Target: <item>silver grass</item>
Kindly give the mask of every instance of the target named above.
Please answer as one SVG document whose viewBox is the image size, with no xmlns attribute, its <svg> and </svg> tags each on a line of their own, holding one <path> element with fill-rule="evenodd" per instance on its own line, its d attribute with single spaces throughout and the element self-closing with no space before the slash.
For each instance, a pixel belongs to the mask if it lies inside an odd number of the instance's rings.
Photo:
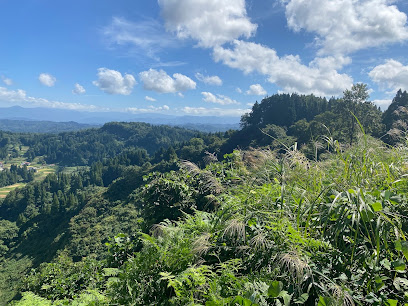
<svg viewBox="0 0 408 306">
<path fill-rule="evenodd" d="M 296 166 L 294 165 L 300 166 L 305 169 L 309 169 L 310 167 L 310 163 L 306 156 L 300 151 L 296 149 L 292 150 L 287 150 L 285 154 L 285 159 L 288 160 L 291 167 Z"/>
<path fill-rule="evenodd" d="M 353 306 L 355 305 L 353 299 L 349 293 L 341 287 L 337 285 L 333 285 L 332 289 L 332 293 L 334 298 L 339 304 L 339 305 L 346 306 Z"/>
<path fill-rule="evenodd" d="M 268 246 L 269 242 L 266 236 L 262 233 L 259 233 L 253 237 L 250 241 L 250 246 L 256 250 L 265 250 Z"/>
<path fill-rule="evenodd" d="M 180 168 L 186 171 L 192 176 L 194 177 L 200 174 L 201 173 L 201 169 L 194 163 L 190 161 L 186 160 L 184 160 L 180 162 Z"/>
<path fill-rule="evenodd" d="M 254 168 L 262 165 L 268 160 L 273 159 L 274 155 L 270 150 L 252 149 L 242 152 L 242 161 L 248 166 Z"/>
<path fill-rule="evenodd" d="M 164 236 L 165 231 L 169 229 L 174 224 L 169 220 L 167 219 L 157 224 L 152 225 L 150 230 L 152 235 L 153 236 L 157 238 L 163 236 Z"/>
<path fill-rule="evenodd" d="M 225 236 L 232 238 L 236 238 L 238 240 L 245 241 L 246 231 L 245 227 L 245 223 L 241 220 L 237 219 L 233 219 L 229 220 L 223 234 L 223 238 Z"/>
<path fill-rule="evenodd" d="M 203 171 L 200 176 L 200 180 L 202 184 L 202 188 L 204 192 L 205 193 L 209 193 L 217 195 L 223 192 L 223 187 L 210 171 Z"/>
<path fill-rule="evenodd" d="M 210 240 L 211 238 L 211 234 L 209 233 L 205 233 L 201 235 L 193 242 L 193 253 L 194 253 L 200 256 L 204 254 L 207 254 L 211 248 L 211 244 Z"/>
<path fill-rule="evenodd" d="M 218 162 L 218 159 L 216 154 L 215 153 L 211 153 L 207 151 L 204 153 L 206 154 L 203 159 L 206 165 L 213 163 Z"/>
<path fill-rule="evenodd" d="M 302 260 L 297 252 L 290 252 L 282 255 L 280 261 L 282 268 L 286 269 L 292 277 L 298 284 L 302 283 L 304 279 L 311 276 L 312 272 L 310 267 L 306 261 Z"/>
</svg>

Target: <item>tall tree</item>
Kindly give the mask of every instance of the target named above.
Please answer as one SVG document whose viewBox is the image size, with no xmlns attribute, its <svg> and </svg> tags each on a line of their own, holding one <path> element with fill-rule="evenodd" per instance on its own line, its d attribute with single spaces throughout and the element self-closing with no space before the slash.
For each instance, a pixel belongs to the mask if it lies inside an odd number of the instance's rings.
<svg viewBox="0 0 408 306">
<path fill-rule="evenodd" d="M 361 109 L 361 105 L 366 102 L 369 97 L 367 85 L 368 84 L 358 83 L 352 86 L 351 90 L 347 89 L 343 92 L 343 103 L 339 104 L 340 108 L 340 112 L 342 116 L 342 119 L 347 130 L 347 139 L 350 144 L 351 145 L 355 136 L 357 123 L 356 118 L 362 117 L 363 115 L 359 110 Z"/>
</svg>

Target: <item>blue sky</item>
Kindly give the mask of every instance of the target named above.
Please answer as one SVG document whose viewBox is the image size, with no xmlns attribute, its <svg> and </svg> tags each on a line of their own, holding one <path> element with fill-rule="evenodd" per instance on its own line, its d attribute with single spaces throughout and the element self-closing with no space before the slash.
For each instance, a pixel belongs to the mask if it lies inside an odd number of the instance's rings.
<svg viewBox="0 0 408 306">
<path fill-rule="evenodd" d="M 29 0 L 0 0 L 0 106 L 48 107 L 89 111 L 117 111 L 134 113 L 153 112 L 182 115 L 213 115 L 238 116 L 249 109 L 254 102 L 266 96 L 282 92 L 313 93 L 319 96 L 339 96 L 354 83 L 363 82 L 369 84 L 371 99 L 384 108 L 389 104 L 398 89 L 408 89 L 408 59 L 406 54 L 408 39 L 408 1 L 372 0 L 178 0 L 122 0 L 118 1 L 94 0 L 81 1 Z"/>
</svg>

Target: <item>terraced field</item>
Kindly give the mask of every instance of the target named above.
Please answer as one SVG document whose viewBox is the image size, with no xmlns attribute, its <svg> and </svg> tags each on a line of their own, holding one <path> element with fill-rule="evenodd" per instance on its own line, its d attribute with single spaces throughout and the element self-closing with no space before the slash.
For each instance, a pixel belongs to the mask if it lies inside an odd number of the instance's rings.
<svg viewBox="0 0 408 306">
<path fill-rule="evenodd" d="M 38 170 L 35 175 L 35 181 L 39 181 L 44 179 L 48 174 L 57 172 L 56 171 L 58 167 L 55 166 L 51 167 L 46 167 L 39 169 Z M 0 199 L 2 199 L 6 197 L 9 192 L 15 189 L 20 187 L 24 187 L 27 183 L 18 183 L 13 185 L 7 186 L 0 188 Z"/>
<path fill-rule="evenodd" d="M 35 179 L 36 181 L 43 180 L 47 175 L 51 173 L 55 173 L 58 167 L 56 166 L 46 166 L 46 167 L 38 169 L 37 173 L 35 175 Z"/>
<path fill-rule="evenodd" d="M 2 199 L 6 197 L 9 192 L 19 187 L 22 187 L 26 185 L 25 183 L 18 183 L 16 184 L 0 188 L 0 199 Z"/>
<path fill-rule="evenodd" d="M 59 166 L 53 166 L 43 165 L 39 157 L 36 157 L 31 163 L 29 167 L 33 167 L 38 169 L 35 175 L 35 181 L 39 181 L 44 179 L 48 174 L 56 172 Z M 10 168 L 11 165 L 20 165 L 28 160 L 23 156 L 27 151 L 29 147 L 27 146 L 23 146 L 19 148 L 15 146 L 12 148 L 19 150 L 19 156 L 8 160 L 4 165 L 5 168 Z M 25 183 L 18 183 L 9 186 L 1 187 L 0 190 L 0 199 L 5 198 L 9 192 L 17 188 L 22 187 L 26 185 Z"/>
</svg>

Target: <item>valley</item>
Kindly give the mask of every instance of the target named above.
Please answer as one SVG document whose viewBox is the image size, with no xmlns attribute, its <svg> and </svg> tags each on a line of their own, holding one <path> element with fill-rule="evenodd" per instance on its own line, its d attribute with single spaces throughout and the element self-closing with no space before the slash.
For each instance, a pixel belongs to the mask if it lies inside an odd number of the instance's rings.
<svg viewBox="0 0 408 306">
<path fill-rule="evenodd" d="M 406 301 L 406 267 L 408 260 L 407 229 L 407 158 L 405 131 L 399 126 L 406 113 L 394 113 L 393 108 L 408 107 L 408 93 L 399 91 L 388 111 L 383 113 L 369 102 L 350 101 L 357 116 L 334 121 L 334 114 L 344 112 L 344 99 L 327 99 L 298 95 L 275 95 L 255 104 L 251 112 L 241 118 L 241 129 L 215 133 L 206 133 L 168 126 L 159 126 L 142 123 L 110 122 L 99 128 L 53 134 L 38 134 L 1 132 L 3 171 L 20 171 L 21 181 L 0 188 L 0 300 L 13 305 L 185 305 L 192 303 L 203 305 L 357 305 L 368 305 L 375 299 L 386 305 Z M 28 166 L 36 169 L 30 178 L 24 173 Z M 398 128 L 400 137 L 392 137 L 393 131 Z"/>
</svg>

